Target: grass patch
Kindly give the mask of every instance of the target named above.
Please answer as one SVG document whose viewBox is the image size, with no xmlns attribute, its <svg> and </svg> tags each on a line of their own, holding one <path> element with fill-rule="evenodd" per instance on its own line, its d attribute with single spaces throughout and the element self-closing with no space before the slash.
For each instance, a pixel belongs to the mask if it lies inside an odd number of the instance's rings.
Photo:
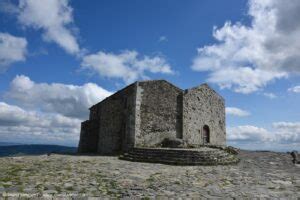
<svg viewBox="0 0 300 200">
<path fill-rule="evenodd" d="M 0 181 L 3 182 L 8 182 L 13 181 L 12 177 L 9 177 L 8 176 L 0 178 Z"/>
<path fill-rule="evenodd" d="M 147 181 L 145 182 L 154 182 L 155 180 L 156 179 L 152 176 L 151 176 L 145 180 Z"/>
<path fill-rule="evenodd" d="M 122 195 L 119 193 L 120 189 L 116 181 L 114 180 L 105 178 L 103 175 L 99 174 L 97 174 L 96 179 L 98 185 L 98 189 L 101 193 L 102 194 L 106 195 L 106 194 L 111 196 L 112 197 L 118 198 Z"/>
<path fill-rule="evenodd" d="M 175 181 L 174 183 L 178 185 L 182 184 L 181 183 L 180 181 Z"/>
<path fill-rule="evenodd" d="M 43 184 L 39 184 L 34 187 L 40 192 L 42 192 L 42 191 L 44 188 Z"/>
<path fill-rule="evenodd" d="M 21 185 L 22 184 L 20 180 L 20 172 L 23 171 L 22 167 L 24 166 L 18 165 L 13 165 L 9 167 L 8 170 L 4 171 L 7 173 L 2 177 L 0 177 L 0 182 L 2 182 L 3 187 L 7 188 L 8 187 L 17 184 L 17 185 Z M 8 182 L 13 182 L 11 183 L 6 183 Z"/>
<path fill-rule="evenodd" d="M 18 188 L 18 192 L 23 193 L 24 191 L 24 186 L 21 186 Z"/>
<path fill-rule="evenodd" d="M 91 163 L 91 161 L 87 160 L 82 160 L 81 163 Z"/>
<path fill-rule="evenodd" d="M 74 190 L 73 186 L 70 186 L 65 188 L 67 191 L 74 191 Z"/>
<path fill-rule="evenodd" d="M 23 169 L 23 166 L 18 165 L 14 165 L 10 167 L 7 172 L 7 175 L 12 176 L 18 176 L 20 171 L 24 170 Z"/>
<path fill-rule="evenodd" d="M 60 186 L 54 186 L 55 189 L 59 194 L 62 190 Z"/>
<path fill-rule="evenodd" d="M 160 173 L 154 173 L 156 174 L 152 174 L 149 176 L 150 177 L 146 179 L 146 184 L 147 182 L 148 187 L 155 190 L 156 189 L 155 182 L 159 180 L 157 176 L 158 175 L 162 174 Z"/>
<path fill-rule="evenodd" d="M 86 189 L 84 188 L 83 188 L 78 192 L 82 194 L 86 193 Z"/>
</svg>

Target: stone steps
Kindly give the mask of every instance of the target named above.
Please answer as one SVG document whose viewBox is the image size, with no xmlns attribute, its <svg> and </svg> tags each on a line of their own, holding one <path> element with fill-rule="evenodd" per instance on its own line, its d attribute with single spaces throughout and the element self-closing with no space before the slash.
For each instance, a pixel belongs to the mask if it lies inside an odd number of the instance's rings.
<svg viewBox="0 0 300 200">
<path fill-rule="evenodd" d="M 156 156 L 142 156 L 124 155 L 127 157 L 132 158 L 138 160 L 142 160 L 146 159 L 149 160 L 163 160 L 179 162 L 217 162 L 215 161 L 220 162 L 224 161 L 224 162 L 231 158 L 233 158 L 232 156 L 222 157 L 217 157 L 211 158 L 213 157 L 203 158 L 195 158 L 197 157 L 192 158 L 184 157 L 186 158 L 178 157 L 174 158 L 166 156 L 154 157 Z"/>
<path fill-rule="evenodd" d="M 197 155 L 181 154 L 164 154 L 146 153 L 135 153 L 131 152 L 126 154 L 131 157 L 155 157 L 166 158 L 183 159 L 181 158 L 187 159 L 191 159 L 191 160 L 195 159 L 199 160 L 203 159 L 205 160 L 219 158 L 227 157 L 228 155 L 229 154 L 225 152 L 213 154 L 206 154 L 208 155 L 202 154 Z"/>
<path fill-rule="evenodd" d="M 201 151 L 201 148 L 197 149 L 187 149 L 153 148 L 134 148 L 126 153 L 125 153 L 118 158 L 125 160 L 139 162 L 143 162 L 158 163 L 174 165 L 224 165 L 237 163 L 240 160 L 236 156 L 225 151 L 220 149 L 216 149 L 206 150 Z"/>
</svg>

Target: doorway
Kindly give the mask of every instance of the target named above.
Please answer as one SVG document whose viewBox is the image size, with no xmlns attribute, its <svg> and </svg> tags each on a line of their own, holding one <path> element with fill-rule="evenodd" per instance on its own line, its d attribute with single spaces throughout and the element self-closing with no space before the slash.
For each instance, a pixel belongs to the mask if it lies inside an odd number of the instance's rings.
<svg viewBox="0 0 300 200">
<path fill-rule="evenodd" d="M 206 144 L 210 143 L 210 130 L 208 125 L 204 125 L 203 128 L 203 143 Z"/>
</svg>

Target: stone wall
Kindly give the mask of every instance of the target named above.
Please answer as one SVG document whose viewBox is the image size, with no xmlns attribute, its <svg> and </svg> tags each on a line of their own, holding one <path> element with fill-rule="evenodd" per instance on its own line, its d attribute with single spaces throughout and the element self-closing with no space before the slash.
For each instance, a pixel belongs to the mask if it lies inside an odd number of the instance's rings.
<svg viewBox="0 0 300 200">
<path fill-rule="evenodd" d="M 99 125 L 98 121 L 94 120 L 88 120 L 86 121 L 81 123 L 81 127 L 80 140 L 78 148 L 78 152 L 81 153 L 93 153 L 97 152 L 98 142 L 98 133 Z"/>
<path fill-rule="evenodd" d="M 225 107 L 223 98 L 220 96 L 206 84 L 185 91 L 183 95 L 183 139 L 185 139 L 188 144 L 197 145 L 203 145 L 203 126 L 205 125 L 209 126 L 210 132 L 210 144 L 217 145 L 225 145 L 226 141 L 225 118 Z"/>
<path fill-rule="evenodd" d="M 145 81 L 133 83 L 90 108 L 90 119 L 82 124 L 79 151 L 84 152 L 97 152 L 102 155 L 109 154 L 115 154 L 122 151 L 126 151 L 134 147 L 154 147 L 161 143 L 164 138 L 180 138 L 184 140 L 187 145 L 203 145 L 203 126 L 206 125 L 210 128 L 210 145 L 225 145 L 226 141 L 225 118 L 225 107 L 223 98 L 220 96 L 206 84 L 184 91 L 164 80 L 158 80 L 156 81 Z"/>
<path fill-rule="evenodd" d="M 82 123 L 80 140 L 78 152 L 83 153 L 98 153 L 104 155 L 116 154 L 122 151 L 125 151 L 134 146 L 135 112 L 135 98 L 136 84 L 132 84 L 110 96 L 99 103 L 94 105 L 90 109 L 90 115 L 89 120 Z"/>
<path fill-rule="evenodd" d="M 135 145 L 138 146 L 148 147 L 155 146 L 162 141 L 165 137 L 175 138 L 181 136 L 181 127 L 182 123 L 181 118 L 182 105 L 181 107 L 182 90 L 171 84 L 165 81 L 161 80 L 162 81 L 152 81 L 138 82 L 137 90 L 136 113 L 136 138 Z"/>
<path fill-rule="evenodd" d="M 97 116 L 99 123 L 99 127 L 98 133 L 99 137 L 98 146 L 98 153 L 103 155 L 108 154 L 113 154 L 125 151 L 129 148 L 134 146 L 134 128 L 135 96 L 135 84 L 133 84 L 114 94 L 103 101 L 97 105 Z"/>
</svg>

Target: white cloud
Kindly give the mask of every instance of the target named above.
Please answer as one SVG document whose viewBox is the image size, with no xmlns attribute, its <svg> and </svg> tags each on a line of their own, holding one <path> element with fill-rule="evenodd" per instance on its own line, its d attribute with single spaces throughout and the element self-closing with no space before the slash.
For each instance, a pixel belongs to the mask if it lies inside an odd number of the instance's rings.
<svg viewBox="0 0 300 200">
<path fill-rule="evenodd" d="M 16 37 L 7 33 L 1 33 L 0 31 L 0 72 L 2 72 L 6 70 L 8 66 L 9 65 L 15 62 L 22 61 L 26 60 L 26 55 L 27 49 L 26 51 L 27 45 L 27 41 L 25 38 L 21 37 Z"/>
<path fill-rule="evenodd" d="M 236 145 L 242 147 L 240 148 L 259 149 L 284 150 L 291 150 L 295 149 L 300 150 L 300 122 L 276 122 L 272 124 L 272 129 L 268 130 L 264 128 L 248 125 L 233 127 L 229 127 L 227 130 L 228 134 L 227 138 L 230 144 Z"/>
<path fill-rule="evenodd" d="M 48 143 L 76 145 L 78 141 L 79 137 L 80 129 L 80 120 L 78 119 L 66 117 L 59 114 L 54 114 L 44 113 L 33 111 L 27 111 L 17 106 L 11 105 L 4 102 L 0 102 L 0 141 L 12 141 L 22 143 Z"/>
<path fill-rule="evenodd" d="M 277 95 L 273 94 L 275 93 L 270 93 L 267 92 L 263 93 L 263 95 L 271 99 L 273 99 L 277 98 Z"/>
<path fill-rule="evenodd" d="M 92 105 L 102 100 L 112 93 L 90 82 L 81 86 L 54 83 L 50 84 L 46 83 L 36 83 L 23 75 L 15 76 L 10 85 L 10 89 L 6 92 L 5 96 L 11 103 L 0 102 L 0 141 L 5 141 L 23 143 L 42 143 L 53 144 L 72 145 L 76 146 L 78 142 L 80 130 L 80 125 L 83 118 L 88 118 L 88 108 Z"/>
<path fill-rule="evenodd" d="M 276 136 L 277 136 L 279 141 L 282 142 L 284 142 L 288 144 L 291 143 L 298 143 L 300 146 L 300 122 L 277 122 L 272 125 L 275 131 L 276 129 Z"/>
<path fill-rule="evenodd" d="M 165 36 L 160 36 L 159 38 L 159 42 L 167 42 L 168 40 L 169 39 Z"/>
<path fill-rule="evenodd" d="M 244 125 L 246 126 L 239 126 L 227 129 L 228 135 L 227 139 L 231 141 L 238 141 L 257 142 L 268 142 L 273 140 L 273 137 L 266 129 L 253 126 L 249 125 Z"/>
<path fill-rule="evenodd" d="M 59 114 L 53 114 L 45 113 L 41 112 L 39 113 L 35 111 L 27 111 L 17 106 L 11 105 L 8 104 L 4 102 L 0 102 L 0 125 L 5 125 L 12 126 L 21 124 L 34 127 L 37 126 L 41 127 L 45 126 L 46 127 L 50 126 L 61 127 L 67 127 L 78 126 L 78 121 L 80 125 L 80 120 L 78 119 L 70 118 L 63 116 Z"/>
<path fill-rule="evenodd" d="M 227 115 L 231 115 L 241 117 L 248 116 L 251 114 L 247 111 L 243 110 L 239 108 L 233 107 L 226 107 L 226 113 Z"/>
<path fill-rule="evenodd" d="M 250 93 L 261 89 L 271 82 L 277 79 L 286 78 L 291 73 L 299 74 L 300 70 L 300 13 L 300 1 L 296 0 L 284 1 L 286 0 L 249 0 L 249 8 L 248 13 L 251 18 L 251 22 L 250 26 L 239 23 L 233 24 L 227 21 L 222 28 L 214 28 L 213 35 L 218 43 L 202 47 L 198 49 L 198 54 L 193 62 L 192 69 L 198 71 L 209 71 L 208 81 L 217 84 L 222 88 L 228 88 L 241 93 Z"/>
<path fill-rule="evenodd" d="M 174 73 L 171 68 L 171 67 L 164 58 L 160 56 L 156 56 L 152 57 L 146 56 L 140 57 L 137 51 L 125 51 L 119 54 L 108 53 L 100 51 L 98 53 L 85 56 L 81 64 L 82 68 L 91 70 L 97 72 L 100 76 L 110 78 L 118 78 L 123 79 L 126 83 L 130 83 L 140 78 L 144 79 L 148 77 L 144 73 L 146 72 L 157 73 L 170 74 Z"/>
<path fill-rule="evenodd" d="M 299 86 L 295 86 L 288 89 L 289 92 L 300 93 L 300 84 Z"/>
<path fill-rule="evenodd" d="M 80 49 L 77 40 L 72 30 L 73 21 L 72 8 L 69 4 L 69 0 L 19 0 L 19 10 L 17 13 L 19 22 L 26 27 L 31 27 L 35 29 L 41 29 L 43 32 L 43 37 L 45 41 L 54 42 L 56 43 L 66 51 L 71 54 L 80 54 Z"/>
<path fill-rule="evenodd" d="M 56 83 L 49 84 L 45 83 L 36 83 L 29 79 L 31 78 L 21 75 L 15 77 L 11 83 L 9 91 L 7 92 L 5 96 L 19 105 L 26 108 L 35 109 L 39 109 L 43 111 L 57 113 L 70 117 L 85 118 L 88 116 L 88 108 L 92 105 L 99 102 L 112 93 L 104 89 L 93 83 L 87 83 L 81 86 Z"/>
</svg>

